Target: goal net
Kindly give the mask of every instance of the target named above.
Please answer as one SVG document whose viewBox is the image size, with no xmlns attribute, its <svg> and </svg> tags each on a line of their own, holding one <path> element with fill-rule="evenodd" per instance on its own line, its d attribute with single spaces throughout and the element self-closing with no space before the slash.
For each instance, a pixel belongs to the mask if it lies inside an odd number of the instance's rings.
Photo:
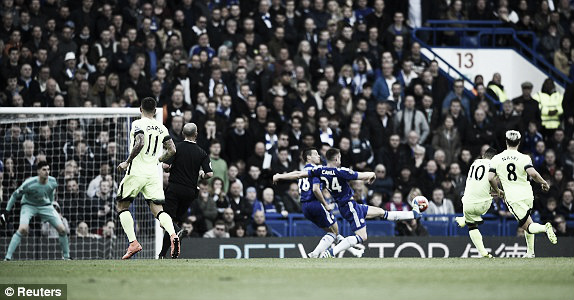
<svg viewBox="0 0 574 300">
<path fill-rule="evenodd" d="M 50 163 L 52 176 L 56 178 L 58 183 L 54 206 L 59 211 L 64 224 L 69 231 L 71 255 L 73 259 L 117 259 L 123 255 L 128 243 L 116 212 L 116 194 L 124 173 L 117 170 L 117 165 L 128 157 L 130 128 L 133 121 L 140 118 L 139 108 L 0 108 L 0 160 L 3 166 L 0 173 L 0 207 L 4 210 L 11 195 L 25 179 L 36 175 L 36 164 L 44 159 Z M 30 230 L 28 236 L 23 238 L 12 259 L 62 259 L 57 230 L 37 216 L 30 221 Z M 138 239 L 144 249 L 136 258 L 154 258 L 157 252 L 156 245 L 163 235 L 147 205 L 140 196 L 130 207 Z M 19 224 L 21 204 L 18 200 L 12 211 L 7 228 L 0 229 L 0 258 L 4 257 L 11 238 Z M 155 117 L 161 122 L 161 108 Z M 158 177 L 162 171 L 158 166 Z"/>
</svg>

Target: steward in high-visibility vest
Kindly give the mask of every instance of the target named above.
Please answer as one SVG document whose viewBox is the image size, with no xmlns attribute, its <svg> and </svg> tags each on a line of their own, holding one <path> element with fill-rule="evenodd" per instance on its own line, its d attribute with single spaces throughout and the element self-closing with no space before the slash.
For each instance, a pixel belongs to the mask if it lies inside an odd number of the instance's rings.
<svg viewBox="0 0 574 300">
<path fill-rule="evenodd" d="M 562 103 L 563 95 L 558 92 L 554 90 L 553 92 L 547 93 L 541 91 L 533 95 L 533 99 L 538 100 L 541 113 L 542 126 L 547 129 L 557 129 L 560 125 L 561 120 L 560 119 L 563 113 Z"/>
<path fill-rule="evenodd" d="M 506 94 L 502 85 L 499 85 L 491 81 L 488 86 L 488 88 L 491 92 L 490 94 L 497 100 L 501 103 L 506 102 L 504 101 L 508 100 L 508 96 Z"/>
</svg>

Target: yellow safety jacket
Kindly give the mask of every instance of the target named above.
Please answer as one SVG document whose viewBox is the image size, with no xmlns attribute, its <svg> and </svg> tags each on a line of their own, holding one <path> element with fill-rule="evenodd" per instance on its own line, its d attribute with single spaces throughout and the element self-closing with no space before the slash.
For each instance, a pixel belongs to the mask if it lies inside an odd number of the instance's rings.
<svg viewBox="0 0 574 300">
<path fill-rule="evenodd" d="M 560 118 L 563 113 L 562 103 L 563 97 L 559 92 L 555 92 L 551 95 L 541 92 L 537 92 L 532 98 L 538 101 L 541 112 L 542 126 L 548 129 L 557 129 L 560 125 Z M 554 111 L 557 111 L 552 115 L 549 113 Z"/>
<path fill-rule="evenodd" d="M 503 103 L 504 102 L 509 99 L 508 98 L 508 97 L 504 91 L 498 86 L 494 84 L 492 84 L 487 87 L 490 89 L 497 95 L 499 102 Z"/>
</svg>

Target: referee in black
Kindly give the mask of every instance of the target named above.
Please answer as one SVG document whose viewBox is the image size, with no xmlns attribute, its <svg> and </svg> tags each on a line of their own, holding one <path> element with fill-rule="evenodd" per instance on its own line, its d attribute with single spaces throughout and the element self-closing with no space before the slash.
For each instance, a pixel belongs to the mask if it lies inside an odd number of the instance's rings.
<svg viewBox="0 0 574 300">
<path fill-rule="evenodd" d="M 197 187 L 198 179 L 205 179 L 213 177 L 209 156 L 202 148 L 197 145 L 196 141 L 198 134 L 197 126 L 193 123 L 187 123 L 183 128 L 183 133 L 185 140 L 176 146 L 176 153 L 172 159 L 170 167 L 163 166 L 165 171 L 170 171 L 169 184 L 165 193 L 165 198 L 164 211 L 170 215 L 174 222 L 174 227 L 179 234 L 181 232 L 180 227 L 186 218 L 188 210 L 197 196 Z M 164 233 L 163 247 L 159 255 L 160 258 L 164 258 L 171 244 L 169 235 Z"/>
</svg>

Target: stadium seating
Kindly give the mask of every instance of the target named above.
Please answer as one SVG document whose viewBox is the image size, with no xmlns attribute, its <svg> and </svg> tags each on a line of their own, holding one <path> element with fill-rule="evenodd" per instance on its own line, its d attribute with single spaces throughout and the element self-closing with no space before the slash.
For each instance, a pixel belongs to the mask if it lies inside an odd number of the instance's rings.
<svg viewBox="0 0 574 300">
<path fill-rule="evenodd" d="M 480 231 L 483 236 L 498 236 L 502 234 L 502 221 L 496 220 L 485 220 L 483 224 L 480 225 Z M 453 222 L 451 225 L 451 235 L 456 236 L 464 236 L 468 234 L 468 228 L 460 228 Z"/>
<path fill-rule="evenodd" d="M 271 229 L 274 235 L 278 236 L 279 237 L 284 237 L 289 236 L 289 223 L 281 220 L 267 220 L 266 223 Z"/>
<path fill-rule="evenodd" d="M 430 236 L 444 236 L 448 235 L 449 231 L 449 222 L 447 221 L 421 221 L 421 225 L 423 225 L 427 230 Z"/>
<path fill-rule="evenodd" d="M 292 228 L 292 236 L 321 236 L 325 234 L 325 232 L 321 229 L 316 226 L 311 222 L 307 220 L 295 220 L 297 221 L 293 221 Z"/>
<path fill-rule="evenodd" d="M 277 236 L 323 236 L 325 232 L 309 221 L 305 219 L 303 214 L 290 214 L 287 218 L 280 217 L 280 214 L 275 214 L 269 215 L 266 222 Z M 447 214 L 445 215 L 424 216 L 430 219 L 435 218 L 445 218 L 448 220 L 421 220 L 421 225 L 425 227 L 430 236 L 464 236 L 468 235 L 468 228 L 459 228 L 453 218 L 461 215 Z M 517 231 L 518 225 L 517 221 L 511 218 L 499 218 L 493 215 L 484 215 L 485 221 L 479 228 L 483 236 L 515 236 Z M 367 232 L 369 236 L 395 236 L 395 231 L 396 223 L 384 220 L 367 220 Z M 347 236 L 353 234 L 348 223 L 337 216 L 340 234 Z M 568 227 L 574 227 L 574 221 L 567 221 Z"/>
<path fill-rule="evenodd" d="M 368 236 L 394 236 L 395 234 L 395 223 L 390 221 L 383 221 L 373 220 L 371 221 L 367 221 L 367 232 Z"/>
</svg>

